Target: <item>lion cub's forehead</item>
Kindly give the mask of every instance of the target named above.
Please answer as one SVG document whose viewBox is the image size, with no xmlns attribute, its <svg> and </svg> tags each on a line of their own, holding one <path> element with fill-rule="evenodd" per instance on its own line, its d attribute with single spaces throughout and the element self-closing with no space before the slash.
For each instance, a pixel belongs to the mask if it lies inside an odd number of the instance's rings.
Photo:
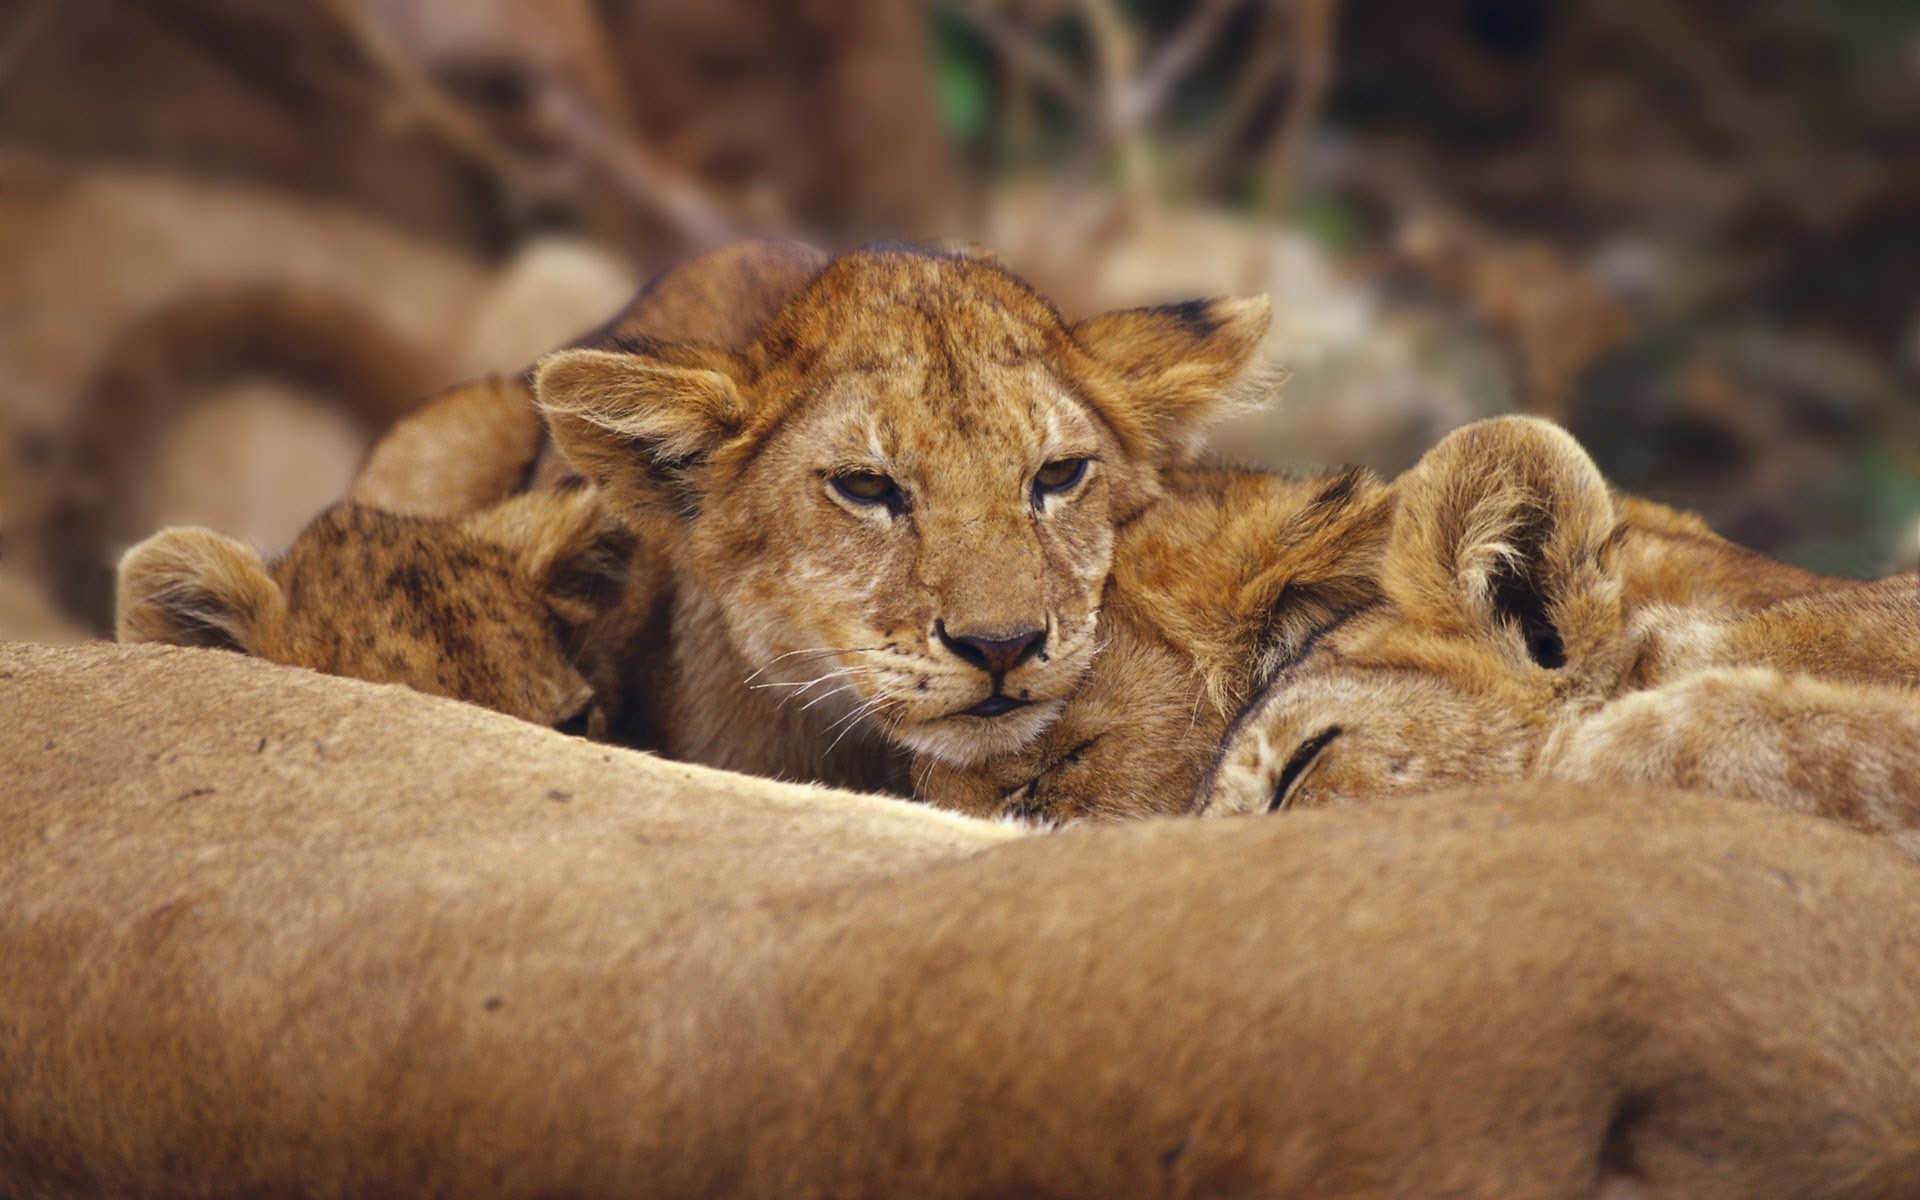
<svg viewBox="0 0 1920 1200">
<path fill-rule="evenodd" d="M 841 369 L 873 354 L 908 352 L 955 338 L 964 339 L 966 354 L 987 357 L 1033 357 L 1058 353 L 1068 337 L 1060 314 L 1025 282 L 991 261 L 962 255 L 911 251 L 877 250 L 852 253 L 835 260 L 770 322 L 759 342 L 770 366 L 797 356 L 816 369 Z"/>
<path fill-rule="evenodd" d="M 1060 380 L 1036 363 L 972 369 L 961 382 L 902 363 L 887 371 L 853 374 L 835 379 L 815 397 L 811 424 L 826 434 L 820 441 L 851 463 L 866 459 L 904 471 L 920 465 L 975 460 L 983 464 L 1000 463 L 1013 470 L 1030 470 L 1043 456 L 1096 453 L 1101 448 L 1101 426 Z"/>
<path fill-rule="evenodd" d="M 864 251 L 836 261 L 769 324 L 751 353 L 762 384 L 773 393 L 762 400 L 805 399 L 824 381 L 852 375 L 899 378 L 929 391 L 973 392 L 978 377 L 1042 363 L 1057 376 L 1070 377 L 1081 357 L 1057 312 L 1022 281 L 993 264 L 962 257 Z"/>
<path fill-rule="evenodd" d="M 828 438 L 840 453 L 910 463 L 933 455 L 1002 458 L 1018 447 L 1020 468 L 1030 456 L 1059 449 L 1092 452 L 1102 426 L 1077 393 L 1075 351 L 1057 313 L 1022 282 L 994 265 L 974 259 L 867 251 L 838 261 L 770 327 L 761 344 L 761 377 L 772 393 L 763 398 L 779 411 L 762 414 L 772 425 L 796 416 Z"/>
</svg>

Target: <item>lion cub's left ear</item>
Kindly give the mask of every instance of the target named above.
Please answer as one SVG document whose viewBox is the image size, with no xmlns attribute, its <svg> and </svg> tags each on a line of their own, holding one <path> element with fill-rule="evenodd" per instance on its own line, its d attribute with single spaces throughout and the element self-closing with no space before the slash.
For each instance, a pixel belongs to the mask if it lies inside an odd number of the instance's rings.
<svg viewBox="0 0 1920 1200">
<path fill-rule="evenodd" d="M 1110 414 L 1123 438 L 1150 455 L 1195 447 L 1209 424 L 1232 409 L 1245 391 L 1258 390 L 1262 373 L 1257 368 L 1258 351 L 1271 320 L 1271 303 L 1265 295 L 1246 297 L 1227 297 L 1111 312 L 1084 319 L 1071 327 L 1074 338 L 1087 353 L 1122 377 L 1125 386 L 1124 411 Z"/>
<path fill-rule="evenodd" d="M 657 345 L 635 352 L 568 350 L 549 355 L 539 366 L 535 380 L 536 398 L 557 446 L 578 471 L 601 487 L 613 512 L 671 511 L 684 507 L 696 488 L 690 477 L 703 458 L 739 430 L 747 416 L 747 403 L 733 380 L 740 364 L 732 353 L 710 347 Z"/>
<path fill-rule="evenodd" d="M 116 636 L 121 643 L 155 642 L 185 646 L 226 649 L 269 657 L 283 630 L 286 613 L 285 598 L 258 554 L 249 545 L 200 527 L 165 528 L 128 550 L 118 566 Z"/>
</svg>

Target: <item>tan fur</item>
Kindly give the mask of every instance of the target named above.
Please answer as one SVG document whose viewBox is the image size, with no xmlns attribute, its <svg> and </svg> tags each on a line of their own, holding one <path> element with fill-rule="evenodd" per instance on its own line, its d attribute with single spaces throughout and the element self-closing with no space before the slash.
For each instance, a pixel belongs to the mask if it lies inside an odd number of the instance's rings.
<svg viewBox="0 0 1920 1200">
<path fill-rule="evenodd" d="M 962 766 L 1026 744 L 1048 724 L 1087 669 L 1096 645 L 1095 617 L 1112 553 L 1113 530 L 1160 494 L 1159 470 L 1182 460 L 1198 429 L 1232 398 L 1268 318 L 1265 300 L 1219 300 L 1066 322 L 1027 286 L 993 262 L 968 255 L 881 247 L 837 258 L 780 310 L 743 354 L 691 342 L 641 342 L 624 351 L 572 350 L 546 359 L 535 384 L 555 440 L 576 468 L 602 486 L 617 512 L 674 521 L 673 671 L 660 692 L 669 754 L 762 774 L 872 786 L 901 786 L 901 747 Z M 1029 652 L 997 671 L 960 653 L 970 639 L 1028 646 Z M 898 485 L 883 502 L 859 503 L 834 483 L 856 473 Z M 1087 459 L 1085 473 L 1052 494 L 1036 491 L 1037 472 Z M 1022 703 L 1004 715 L 967 715 L 997 694 Z"/>
<path fill-rule="evenodd" d="M 1794 807 L 1912 842 L 1920 811 L 1920 581 L 1908 575 L 1870 586 L 1816 578 L 1716 543 L 1673 513 L 1630 502 L 1616 506 L 1584 452 L 1564 433 L 1542 422 L 1509 418 L 1468 427 L 1448 439 L 1406 477 L 1381 579 L 1384 601 L 1335 627 L 1237 719 L 1203 792 L 1208 812 L 1251 811 L 1378 799 L 1392 794 L 1527 777 L 1692 787 Z"/>
<path fill-rule="evenodd" d="M 589 489 L 515 497 L 462 521 L 400 516 L 346 502 L 323 514 L 270 566 L 242 542 L 199 528 L 166 529 L 129 550 L 119 569 L 118 640 L 221 648 L 334 674 L 407 685 L 423 692 L 466 700 L 543 725 L 576 724 L 579 731 L 649 741 L 640 718 L 625 711 L 615 676 L 630 668 L 623 643 L 642 636 L 658 602 L 657 578 L 631 536 L 604 516 Z"/>
<path fill-rule="evenodd" d="M 1059 719 L 1029 746 L 971 767 L 954 767 L 923 756 L 913 769 L 917 795 L 931 803 L 969 813 L 1051 823 L 1185 812 L 1233 714 L 1279 666 L 1297 656 L 1316 630 L 1378 597 L 1374 578 L 1392 508 L 1390 492 L 1368 473 L 1354 470 L 1307 481 L 1234 469 L 1188 469 L 1170 474 L 1167 496 L 1120 532 L 1100 620 L 1101 649 L 1086 683 L 1068 700 Z"/>
<path fill-rule="evenodd" d="M 10 784 L 0 821 L 0 1192 L 12 1197 L 248 1195 L 623 1196 L 1192 1196 L 1802 1198 L 1902 1197 L 1920 1190 L 1920 874 L 1865 838 L 1790 814 L 1665 794 L 1515 789 L 1257 823 L 1148 822 L 1029 838 L 918 806 L 740 778 L 567 740 L 468 706 L 206 652 L 137 646 L 59 651 L 0 646 L 0 767 Z"/>
<path fill-rule="evenodd" d="M 1674 786 L 1726 795 L 1834 819 L 1859 830 L 1885 834 L 1910 857 L 1920 860 L 1920 693 L 1913 684 L 1903 687 L 1834 682 L 1810 676 L 1752 667 L 1711 669 L 1689 674 L 1661 687 L 1625 694 L 1582 721 L 1558 728 L 1543 747 L 1533 774 L 1542 778 L 1618 786 Z"/>
</svg>

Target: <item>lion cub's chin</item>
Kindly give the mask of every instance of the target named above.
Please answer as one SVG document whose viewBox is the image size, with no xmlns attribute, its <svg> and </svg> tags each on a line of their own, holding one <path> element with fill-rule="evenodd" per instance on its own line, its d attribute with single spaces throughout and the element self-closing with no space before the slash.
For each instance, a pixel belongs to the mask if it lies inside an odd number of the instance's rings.
<svg viewBox="0 0 1920 1200">
<path fill-rule="evenodd" d="M 989 758 L 1018 751 L 1040 736 L 1058 717 L 1064 705 L 1063 698 L 1028 703 L 996 717 L 955 715 L 902 725 L 891 733 L 892 738 L 919 754 L 953 767 L 971 768 Z"/>
</svg>

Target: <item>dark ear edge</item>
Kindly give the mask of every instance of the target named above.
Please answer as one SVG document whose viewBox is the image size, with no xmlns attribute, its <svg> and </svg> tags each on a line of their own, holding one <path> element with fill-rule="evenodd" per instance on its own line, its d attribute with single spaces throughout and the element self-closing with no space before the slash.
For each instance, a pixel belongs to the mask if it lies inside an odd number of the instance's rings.
<svg viewBox="0 0 1920 1200">
<path fill-rule="evenodd" d="M 1547 421 L 1528 417 L 1503 417 L 1476 422 L 1449 435 L 1404 476 L 1383 574 L 1384 590 L 1405 612 L 1467 631 L 1503 626 L 1519 631 L 1530 659 L 1543 668 L 1558 669 L 1616 631 L 1619 621 L 1620 582 L 1611 571 L 1608 550 L 1619 522 L 1612 494 L 1590 457 L 1568 433 Z"/>
<path fill-rule="evenodd" d="M 118 571 L 116 638 L 123 643 L 155 642 L 174 645 L 223 649 L 258 655 L 276 639 L 285 617 L 285 599 L 255 550 L 239 541 L 203 528 L 166 528 L 131 548 L 122 558 Z"/>
<path fill-rule="evenodd" d="M 1108 414 L 1122 437 L 1138 452 L 1160 457 L 1195 448 L 1210 423 L 1251 401 L 1260 401 L 1277 381 L 1273 373 L 1259 370 L 1258 351 L 1271 320 L 1271 303 L 1266 296 L 1224 297 L 1104 313 L 1074 323 L 1070 333 L 1083 350 L 1119 378 L 1121 411 Z"/>
</svg>

